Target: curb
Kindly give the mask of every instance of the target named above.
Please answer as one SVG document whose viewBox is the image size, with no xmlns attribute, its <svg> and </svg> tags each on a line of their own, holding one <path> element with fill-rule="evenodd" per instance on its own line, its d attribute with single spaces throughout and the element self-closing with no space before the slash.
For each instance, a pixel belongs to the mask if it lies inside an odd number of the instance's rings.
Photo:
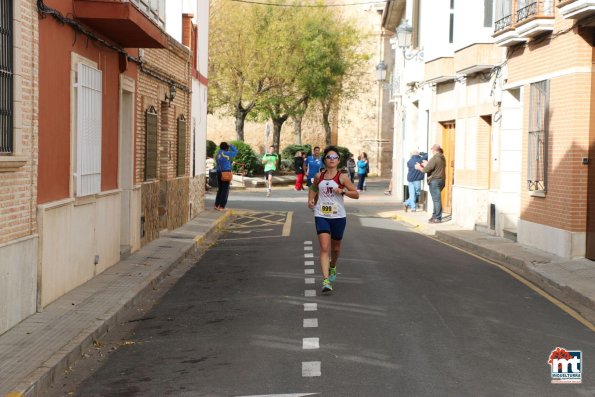
<svg viewBox="0 0 595 397">
<path fill-rule="evenodd" d="M 535 265 L 529 261 L 488 248 L 473 243 L 465 239 L 448 233 L 443 231 L 437 231 L 435 237 L 438 240 L 452 245 L 472 254 L 493 261 L 534 284 L 552 296 L 574 309 L 588 321 L 595 325 L 595 301 L 566 285 L 560 283 L 550 278 L 545 277 L 537 271 L 533 269 Z"/>
<path fill-rule="evenodd" d="M 179 230 L 190 224 L 192 220 L 178 229 L 174 230 L 155 240 L 171 238 L 181 239 L 193 242 L 184 247 L 181 254 L 165 266 L 151 272 L 148 281 L 132 291 L 131 295 L 115 303 L 105 316 L 88 325 L 74 338 L 69 341 L 59 350 L 54 353 L 36 369 L 31 372 L 19 381 L 4 397 L 42 397 L 44 393 L 53 383 L 55 378 L 74 364 L 91 345 L 119 323 L 124 313 L 144 299 L 171 271 L 184 261 L 196 261 L 208 247 L 206 243 L 221 232 L 223 228 L 232 218 L 233 212 L 229 210 L 215 220 L 205 232 L 191 235 L 191 231 Z"/>
</svg>

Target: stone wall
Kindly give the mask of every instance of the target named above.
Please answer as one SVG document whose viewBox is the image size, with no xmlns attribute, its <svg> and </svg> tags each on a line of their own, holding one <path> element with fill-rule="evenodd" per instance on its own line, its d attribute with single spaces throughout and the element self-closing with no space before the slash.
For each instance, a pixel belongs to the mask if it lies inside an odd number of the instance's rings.
<svg viewBox="0 0 595 397">
<path fill-rule="evenodd" d="M 199 213 L 204 210 L 205 206 L 205 193 L 206 175 L 199 175 L 190 179 L 189 184 L 190 207 L 189 212 L 189 218 L 191 219 L 195 217 Z"/>
</svg>

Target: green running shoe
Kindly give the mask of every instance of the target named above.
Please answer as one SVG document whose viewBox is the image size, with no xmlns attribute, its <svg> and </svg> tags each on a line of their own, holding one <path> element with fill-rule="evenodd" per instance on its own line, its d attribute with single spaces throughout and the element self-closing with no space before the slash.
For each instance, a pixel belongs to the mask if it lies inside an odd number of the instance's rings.
<svg viewBox="0 0 595 397">
<path fill-rule="evenodd" d="M 334 282 L 336 279 L 337 272 L 336 271 L 336 267 L 330 267 L 329 270 L 329 280 L 330 282 Z"/>
<path fill-rule="evenodd" d="M 328 293 L 332 292 L 332 287 L 331 283 L 328 278 L 325 278 L 322 283 L 322 293 Z"/>
</svg>

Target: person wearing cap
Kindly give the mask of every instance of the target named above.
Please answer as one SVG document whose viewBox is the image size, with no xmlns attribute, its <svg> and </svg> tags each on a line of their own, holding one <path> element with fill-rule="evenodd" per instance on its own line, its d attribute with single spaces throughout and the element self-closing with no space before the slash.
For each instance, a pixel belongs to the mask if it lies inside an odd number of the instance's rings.
<svg viewBox="0 0 595 397">
<path fill-rule="evenodd" d="M 445 186 L 446 161 L 442 149 L 439 144 L 435 144 L 431 147 L 432 157 L 428 162 L 415 165 L 415 169 L 427 174 L 427 179 L 433 203 L 433 211 L 432 216 L 429 220 L 429 223 L 440 223 L 442 219 L 442 211 L 441 192 Z"/>
<path fill-rule="evenodd" d="M 407 163 L 408 171 L 407 177 L 409 197 L 404 203 L 406 213 L 409 208 L 413 213 L 416 209 L 416 201 L 420 194 L 421 188 L 421 182 L 424 178 L 424 173 L 420 171 L 415 168 L 416 164 L 422 164 L 422 158 L 419 153 L 417 149 L 411 150 L 411 157 Z"/>
</svg>

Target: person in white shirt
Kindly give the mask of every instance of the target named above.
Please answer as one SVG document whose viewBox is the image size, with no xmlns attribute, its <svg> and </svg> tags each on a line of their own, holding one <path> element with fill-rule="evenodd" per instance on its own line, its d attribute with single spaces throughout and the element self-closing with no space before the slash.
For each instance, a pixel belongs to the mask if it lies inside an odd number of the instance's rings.
<svg viewBox="0 0 595 397">
<path fill-rule="evenodd" d="M 338 149 L 332 145 L 324 149 L 323 161 L 325 169 L 315 175 L 313 183 L 309 190 L 308 205 L 315 213 L 315 222 L 320 248 L 320 264 L 323 277 L 322 288 L 322 293 L 328 293 L 332 291 L 332 283 L 336 278 L 336 266 L 340 253 L 342 240 L 346 225 L 346 213 L 344 205 L 344 196 L 354 199 L 359 199 L 359 194 L 347 174 L 341 173 L 339 169 L 340 157 Z"/>
</svg>

